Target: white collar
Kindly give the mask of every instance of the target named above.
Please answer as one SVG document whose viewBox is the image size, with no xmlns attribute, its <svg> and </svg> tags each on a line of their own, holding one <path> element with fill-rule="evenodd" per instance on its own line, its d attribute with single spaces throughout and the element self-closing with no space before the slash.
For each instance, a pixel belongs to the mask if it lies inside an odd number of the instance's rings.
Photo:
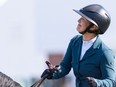
<svg viewBox="0 0 116 87">
<path fill-rule="evenodd" d="M 84 41 L 83 39 L 83 44 L 87 44 L 94 43 L 95 39 L 96 41 L 97 36 L 92 39 L 88 41 Z"/>
</svg>

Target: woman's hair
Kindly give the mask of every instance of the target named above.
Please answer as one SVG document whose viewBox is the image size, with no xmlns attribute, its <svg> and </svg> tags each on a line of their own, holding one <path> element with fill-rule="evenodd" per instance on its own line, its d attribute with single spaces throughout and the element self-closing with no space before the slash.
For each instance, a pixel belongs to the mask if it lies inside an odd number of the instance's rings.
<svg viewBox="0 0 116 87">
<path fill-rule="evenodd" d="M 1 72 L 0 73 L 0 87 L 22 87 L 20 84 L 15 81 L 13 81 L 13 79 L 6 75 Z"/>
</svg>

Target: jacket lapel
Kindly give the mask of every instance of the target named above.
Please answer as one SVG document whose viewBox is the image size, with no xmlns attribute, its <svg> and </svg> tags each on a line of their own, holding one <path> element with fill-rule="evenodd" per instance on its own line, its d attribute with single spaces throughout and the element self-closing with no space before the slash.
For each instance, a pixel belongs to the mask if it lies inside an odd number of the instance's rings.
<svg viewBox="0 0 116 87">
<path fill-rule="evenodd" d="M 79 43 L 77 49 L 78 47 L 77 54 L 77 59 L 78 57 L 77 61 L 79 64 L 80 60 L 80 56 L 82 47 L 82 36 L 80 40 L 81 40 Z"/>
<path fill-rule="evenodd" d="M 99 37 L 97 37 L 96 41 L 94 43 L 86 52 L 82 59 L 82 60 L 86 60 L 85 59 L 90 57 L 90 56 L 95 54 L 97 48 L 98 49 L 100 47 L 101 41 Z"/>
<path fill-rule="evenodd" d="M 77 62 L 77 65 L 80 61 L 80 57 L 82 45 L 82 35 L 78 40 L 78 41 L 75 46 L 74 49 L 74 53 L 75 51 L 74 56 L 75 56 L 74 59 L 75 57 L 75 62 Z"/>
</svg>

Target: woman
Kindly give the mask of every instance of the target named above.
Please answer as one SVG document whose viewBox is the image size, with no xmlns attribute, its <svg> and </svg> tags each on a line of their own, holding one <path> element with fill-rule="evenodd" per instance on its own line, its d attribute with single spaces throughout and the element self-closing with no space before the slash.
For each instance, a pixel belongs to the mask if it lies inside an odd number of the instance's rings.
<svg viewBox="0 0 116 87">
<path fill-rule="evenodd" d="M 101 40 L 99 36 L 99 34 L 104 34 L 105 32 L 108 28 L 110 24 L 110 17 L 107 11 L 100 5 L 96 4 L 91 4 L 93 5 L 89 5 L 79 10 L 74 10 L 74 11 L 82 16 L 78 21 L 77 30 L 82 35 L 78 35 L 71 39 L 66 53 L 60 65 L 61 67 L 61 71 L 59 72 L 52 72 L 52 69 L 47 69 L 43 72 L 42 77 L 47 74 L 49 74 L 48 80 L 49 79 L 57 79 L 63 77 L 69 73 L 72 67 L 76 78 L 76 87 L 116 87 L 115 84 L 115 79 L 114 60 L 114 55 L 111 49 L 108 48 Z"/>
</svg>

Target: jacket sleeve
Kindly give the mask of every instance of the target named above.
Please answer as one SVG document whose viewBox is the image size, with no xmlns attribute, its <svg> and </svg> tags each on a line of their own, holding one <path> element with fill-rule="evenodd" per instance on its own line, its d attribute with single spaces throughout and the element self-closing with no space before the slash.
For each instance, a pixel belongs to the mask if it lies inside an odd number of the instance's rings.
<svg viewBox="0 0 116 87">
<path fill-rule="evenodd" d="M 53 79 L 57 79 L 63 77 L 69 73 L 71 69 L 72 65 L 71 63 L 72 61 L 72 49 L 76 42 L 77 40 L 78 42 L 78 38 L 82 36 L 81 35 L 77 35 L 75 36 L 71 39 L 67 49 L 64 57 L 61 63 L 60 64 L 61 69 L 60 72 L 58 72 L 54 73 L 53 78 Z"/>
<path fill-rule="evenodd" d="M 67 49 L 64 57 L 60 64 L 61 69 L 60 72 L 58 72 L 54 73 L 53 78 L 53 79 L 57 79 L 63 77 L 69 73 L 71 69 L 72 65 L 71 63 L 72 61 L 72 49 L 78 40 L 80 36 L 81 38 L 81 35 L 77 35 L 75 36 L 71 39 Z"/>
<path fill-rule="evenodd" d="M 101 75 L 101 79 L 94 79 L 95 83 L 96 81 L 97 87 L 116 87 L 116 82 L 115 81 L 116 75 L 115 77 L 114 63 L 114 59 L 115 59 L 114 55 L 113 55 L 111 50 L 106 50 L 108 51 L 105 51 L 101 57 L 100 68 L 102 77 Z"/>
<path fill-rule="evenodd" d="M 63 59 L 61 63 L 60 64 L 61 69 L 60 72 L 58 72 L 54 73 L 53 78 L 53 79 L 57 79 L 63 77 L 69 73 L 71 69 L 71 65 L 72 55 L 71 44 L 71 40 L 68 46 L 67 50 Z"/>
</svg>

